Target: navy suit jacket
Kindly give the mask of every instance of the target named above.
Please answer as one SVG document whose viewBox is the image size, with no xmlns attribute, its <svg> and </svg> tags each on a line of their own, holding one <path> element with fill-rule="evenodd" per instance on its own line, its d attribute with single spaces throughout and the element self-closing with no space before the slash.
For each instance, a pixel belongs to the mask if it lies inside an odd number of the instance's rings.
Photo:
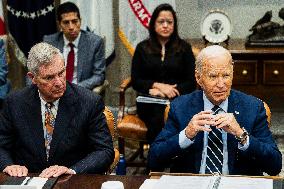
<svg viewBox="0 0 284 189">
<path fill-rule="evenodd" d="M 89 90 L 77 86 L 73 84 L 67 84 L 67 89 L 63 96 L 60 98 L 51 145 L 49 161 L 47 161 L 45 150 L 43 125 L 41 113 L 41 108 L 39 95 L 37 86 L 32 85 L 25 88 L 8 96 L 4 103 L 4 108 L 0 115 L 0 170 L 2 171 L 6 166 L 14 164 L 23 165 L 27 167 L 30 172 L 40 172 L 44 169 L 52 165 L 60 165 L 68 167 L 74 170 L 78 173 L 105 173 L 113 161 L 114 153 L 112 139 L 103 113 L 104 109 L 104 104 L 100 96 L 95 94 Z"/>
<path fill-rule="evenodd" d="M 230 174 L 253 175 L 261 175 L 265 172 L 270 175 L 276 175 L 281 171 L 282 165 L 282 156 L 276 144 L 268 127 L 266 112 L 262 101 L 252 96 L 247 95 L 238 91 L 232 90 L 231 91 L 228 101 L 228 113 L 233 113 L 239 125 L 247 130 L 250 136 L 249 139 L 250 144 L 247 150 L 243 151 L 238 149 L 238 142 L 233 135 L 228 133 L 227 137 L 228 153 L 228 166 Z M 179 145 L 179 134 L 188 124 L 194 115 L 198 113 L 204 109 L 203 95 L 202 91 L 197 91 L 190 94 L 178 97 L 171 104 L 167 122 L 164 128 L 151 146 L 149 152 L 148 161 L 150 169 L 154 170 L 158 170 L 171 164 L 171 172 L 182 172 L 199 173 L 202 156 L 204 132 L 199 132 L 196 136 L 192 145 L 185 149 L 181 149 Z"/>
<path fill-rule="evenodd" d="M 78 45 L 77 70 L 78 85 L 90 89 L 92 89 L 97 86 L 103 84 L 105 77 L 105 52 L 103 39 L 99 36 L 93 33 L 87 31 L 81 30 L 81 34 Z M 47 42 L 57 48 L 63 53 L 64 41 L 62 31 L 54 34 L 44 36 L 43 41 Z"/>
</svg>

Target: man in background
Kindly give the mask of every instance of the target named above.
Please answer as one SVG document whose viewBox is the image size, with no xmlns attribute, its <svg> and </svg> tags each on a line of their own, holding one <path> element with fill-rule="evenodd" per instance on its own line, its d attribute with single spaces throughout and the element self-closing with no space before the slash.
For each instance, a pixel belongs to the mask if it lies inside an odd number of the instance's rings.
<svg viewBox="0 0 284 189">
<path fill-rule="evenodd" d="M 3 110 L 0 116 L 0 170 L 11 176 L 25 176 L 30 172 L 35 173 L 39 172 L 41 177 L 56 177 L 63 174 L 92 173 L 101 174 L 106 172 L 113 161 L 114 155 L 112 139 L 103 113 L 104 109 L 104 104 L 100 96 L 86 89 L 70 83 L 66 82 L 66 70 L 63 57 L 60 51 L 56 48 L 47 43 L 38 43 L 30 50 L 27 63 L 29 71 L 27 75 L 31 79 L 32 84 L 19 91 L 8 96 L 4 102 Z"/>
<path fill-rule="evenodd" d="M 6 38 L 2 37 L 0 37 L 0 109 L 2 109 L 3 101 L 6 97 L 10 90 L 11 86 L 10 82 L 7 78 L 8 71 L 8 67 L 6 59 L 6 49 L 5 44 Z"/>
<path fill-rule="evenodd" d="M 66 70 L 66 77 L 68 81 L 77 84 L 81 86 L 92 90 L 95 87 L 100 85 L 104 83 L 105 77 L 105 56 L 104 43 L 102 38 L 95 34 L 84 30 L 80 30 L 81 25 L 81 21 L 79 9 L 75 4 L 70 2 L 65 2 L 67 3 L 60 4 L 57 9 L 57 22 L 59 27 L 61 31 L 57 33 L 50 35 L 44 36 L 43 40 L 48 43 L 58 48 L 63 54 L 65 60 Z"/>
<path fill-rule="evenodd" d="M 270 175 L 277 175 L 281 171 L 282 165 L 282 155 L 278 149 L 268 125 L 266 113 L 263 102 L 257 98 L 248 95 L 236 90 L 231 90 L 233 75 L 233 64 L 230 52 L 221 46 L 215 45 L 204 48 L 197 57 L 196 62 L 196 66 L 195 77 L 202 90 L 197 91 L 190 94 L 178 97 L 171 103 L 170 111 L 168 117 L 167 123 L 150 148 L 148 160 L 150 169 L 155 170 L 161 169 L 172 163 L 171 172 L 185 172 L 205 174 L 255 175 L 261 175 L 265 172 Z"/>
</svg>

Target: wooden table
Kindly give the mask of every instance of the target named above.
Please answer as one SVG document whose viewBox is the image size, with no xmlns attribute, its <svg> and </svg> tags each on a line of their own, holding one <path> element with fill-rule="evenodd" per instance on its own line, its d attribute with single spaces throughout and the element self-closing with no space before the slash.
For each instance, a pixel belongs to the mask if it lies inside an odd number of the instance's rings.
<svg viewBox="0 0 284 189">
<path fill-rule="evenodd" d="M 148 176 L 127 176 L 107 175 L 90 175 L 92 174 L 85 175 L 79 174 L 77 175 L 68 175 L 60 176 L 55 185 L 52 189 L 101 189 L 101 186 L 103 182 L 108 181 L 121 181 L 124 185 L 124 189 L 139 189 L 139 188 L 144 181 L 146 179 L 150 177 Z M 4 183 L 8 176 L 2 173 L 0 173 L 0 184 Z"/>
</svg>

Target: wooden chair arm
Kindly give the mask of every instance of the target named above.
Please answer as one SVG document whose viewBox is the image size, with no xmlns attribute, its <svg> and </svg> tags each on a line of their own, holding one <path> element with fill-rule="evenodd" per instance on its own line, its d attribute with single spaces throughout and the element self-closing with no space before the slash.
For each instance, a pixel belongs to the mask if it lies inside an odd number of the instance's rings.
<svg viewBox="0 0 284 189">
<path fill-rule="evenodd" d="M 123 80 L 121 84 L 120 85 L 120 92 L 125 92 L 131 85 L 131 78 L 130 77 L 128 78 Z"/>
</svg>

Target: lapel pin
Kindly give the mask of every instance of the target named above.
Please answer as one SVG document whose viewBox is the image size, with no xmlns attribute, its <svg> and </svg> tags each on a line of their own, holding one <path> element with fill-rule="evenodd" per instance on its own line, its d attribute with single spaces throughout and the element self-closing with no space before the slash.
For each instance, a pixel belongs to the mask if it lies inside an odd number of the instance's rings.
<svg viewBox="0 0 284 189">
<path fill-rule="evenodd" d="M 236 112 L 234 113 L 238 115 L 240 113 L 238 111 L 234 111 Z"/>
</svg>

